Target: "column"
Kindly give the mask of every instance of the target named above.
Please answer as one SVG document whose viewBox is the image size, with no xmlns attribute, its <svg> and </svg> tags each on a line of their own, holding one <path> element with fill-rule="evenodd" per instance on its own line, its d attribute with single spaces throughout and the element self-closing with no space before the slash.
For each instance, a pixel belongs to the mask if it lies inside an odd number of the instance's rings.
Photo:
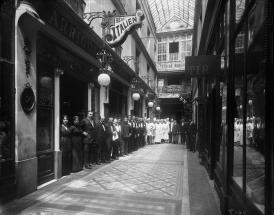
<svg viewBox="0 0 274 215">
<path fill-rule="evenodd" d="M 142 117 L 146 117 L 144 116 L 147 115 L 146 103 L 146 99 L 144 95 L 142 98 L 142 115 L 143 113 Z"/>
<path fill-rule="evenodd" d="M 94 84 L 90 82 L 88 84 L 88 110 L 92 110 L 92 90 L 94 86 Z"/>
<path fill-rule="evenodd" d="M 104 104 L 110 102 L 108 101 L 109 99 L 109 88 L 104 86 L 101 86 L 100 89 L 100 114 L 101 118 L 105 118 L 105 113 Z"/>
<path fill-rule="evenodd" d="M 131 111 L 134 107 L 134 103 L 132 101 L 131 91 L 129 87 L 127 94 L 128 100 L 127 98 L 128 106 L 127 104 L 128 110 L 127 111 L 127 115 L 131 115 Z"/>
<path fill-rule="evenodd" d="M 54 170 L 55 178 L 57 179 L 61 177 L 62 175 L 62 154 L 60 150 L 60 76 L 62 75 L 63 71 L 59 69 L 57 69 L 55 70 L 54 79 Z"/>
</svg>

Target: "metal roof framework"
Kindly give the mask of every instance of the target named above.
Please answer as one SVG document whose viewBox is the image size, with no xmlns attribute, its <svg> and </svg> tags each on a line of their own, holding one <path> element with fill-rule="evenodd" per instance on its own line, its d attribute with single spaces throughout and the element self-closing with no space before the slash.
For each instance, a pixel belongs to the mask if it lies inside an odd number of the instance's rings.
<svg viewBox="0 0 274 215">
<path fill-rule="evenodd" d="M 193 27 L 194 22 L 194 18 L 195 0 L 147 0 L 153 17 L 156 28 L 157 31 L 161 31 L 168 27 L 168 23 L 169 24 L 173 22 L 177 22 L 179 28 L 192 29 Z"/>
</svg>

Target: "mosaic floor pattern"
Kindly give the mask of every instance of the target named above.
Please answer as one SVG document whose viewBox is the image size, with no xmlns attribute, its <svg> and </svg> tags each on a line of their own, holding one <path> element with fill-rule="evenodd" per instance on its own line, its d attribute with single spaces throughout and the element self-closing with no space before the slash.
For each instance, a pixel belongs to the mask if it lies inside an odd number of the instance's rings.
<svg viewBox="0 0 274 215">
<path fill-rule="evenodd" d="M 104 214 L 108 215 L 112 214 L 123 215 L 121 214 L 138 215 L 152 214 L 157 215 L 189 215 L 189 208 L 187 176 L 186 159 L 186 151 L 182 145 L 161 144 L 157 145 L 147 146 L 132 154 L 94 171 L 82 177 L 80 177 L 68 182 L 52 192 L 34 199 L 32 203 L 28 203 L 25 207 L 15 210 L 15 214 L 24 214 L 31 215 L 38 214 L 42 215 L 55 214 Z"/>
</svg>

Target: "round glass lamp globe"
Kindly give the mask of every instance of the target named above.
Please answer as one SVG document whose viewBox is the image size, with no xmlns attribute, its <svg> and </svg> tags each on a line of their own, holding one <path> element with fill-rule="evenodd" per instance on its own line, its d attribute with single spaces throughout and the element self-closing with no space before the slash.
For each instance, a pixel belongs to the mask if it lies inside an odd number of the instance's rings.
<svg viewBox="0 0 274 215">
<path fill-rule="evenodd" d="M 157 111 L 160 111 L 160 107 L 158 105 L 156 108 Z"/>
<path fill-rule="evenodd" d="M 148 107 L 151 107 L 149 108 L 153 107 L 153 102 L 148 102 Z"/>
<path fill-rule="evenodd" d="M 40 81 L 41 86 L 48 89 L 52 88 L 52 83 L 53 85 L 52 80 L 52 78 L 50 77 L 45 76 L 41 78 Z"/>
<path fill-rule="evenodd" d="M 110 83 L 110 76 L 108 74 L 104 73 L 103 73 L 99 75 L 98 78 L 98 83 L 102 86 L 108 86 Z"/>
<path fill-rule="evenodd" d="M 140 98 L 140 94 L 138 93 L 133 93 L 132 97 L 134 101 L 138 101 Z"/>
</svg>

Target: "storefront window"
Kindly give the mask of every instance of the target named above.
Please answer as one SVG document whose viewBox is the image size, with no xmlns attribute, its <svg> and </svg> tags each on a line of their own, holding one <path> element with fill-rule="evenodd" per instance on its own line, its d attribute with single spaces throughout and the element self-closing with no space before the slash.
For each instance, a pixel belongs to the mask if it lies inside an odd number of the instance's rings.
<svg viewBox="0 0 274 215">
<path fill-rule="evenodd" d="M 13 67 L 12 60 L 13 62 L 12 53 L 12 43 L 13 45 L 12 36 L 12 21 L 13 23 L 12 14 L 11 8 L 9 8 L 2 6 L 0 9 L 0 59 L 0 122 L 0 178 L 7 175 L 9 171 L 5 166 L 5 162 L 13 159 L 14 155 L 13 135 L 14 133 L 13 125 L 14 125 L 13 115 L 14 109 L 13 110 L 14 92 Z"/>
<path fill-rule="evenodd" d="M 263 38 L 259 36 L 255 47 L 254 45 L 251 50 L 248 50 L 247 57 L 247 99 L 246 110 L 247 114 L 246 119 L 246 172 L 247 176 L 246 177 L 247 197 L 260 209 L 264 212 L 264 199 L 265 167 L 265 60 L 264 56 L 266 56 L 263 49 Z"/>
<path fill-rule="evenodd" d="M 13 98 L 12 93 L 12 67 L 8 65 L 4 66 L 1 66 L 0 69 L 0 164 L 5 161 L 11 158 L 12 158 L 13 152 L 12 154 L 13 149 L 12 138 L 13 131 L 12 120 L 12 99 Z M 0 172 L 0 178 L 1 176 L 1 171 Z M 0 170 L 1 170 L 1 166 L 0 165 Z"/>
<path fill-rule="evenodd" d="M 254 40 L 259 31 L 260 30 L 265 18 L 265 2 L 263 1 L 257 1 L 256 5 L 255 3 L 249 14 L 248 23 L 248 45 L 250 45 Z"/>
<path fill-rule="evenodd" d="M 235 19 L 236 23 L 239 23 L 244 12 L 246 3 L 246 0 L 236 0 L 235 5 L 235 17 L 236 15 Z"/>
<path fill-rule="evenodd" d="M 244 79 L 243 75 L 244 69 L 244 37 L 245 35 L 243 30 L 238 35 L 235 41 L 235 69 L 234 73 L 235 77 L 234 81 L 235 83 L 235 89 L 234 110 L 234 151 L 233 174 L 233 178 L 236 183 L 242 188 L 243 165 L 243 93 L 244 95 L 243 88 L 243 83 Z"/>
<path fill-rule="evenodd" d="M 221 82 L 220 84 L 220 88 L 221 104 L 221 133 L 220 146 L 218 160 L 220 163 L 222 168 L 224 168 L 225 162 L 226 141 L 227 133 L 226 119 L 227 109 L 227 83 L 225 82 Z"/>
</svg>

